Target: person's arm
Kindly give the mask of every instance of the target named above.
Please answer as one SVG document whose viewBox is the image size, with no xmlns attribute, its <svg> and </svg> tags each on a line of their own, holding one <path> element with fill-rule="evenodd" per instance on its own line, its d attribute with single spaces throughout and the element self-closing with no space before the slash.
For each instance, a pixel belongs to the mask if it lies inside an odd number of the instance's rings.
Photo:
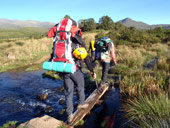
<svg viewBox="0 0 170 128">
<path fill-rule="evenodd" d="M 113 61 L 115 65 L 117 64 L 115 52 L 115 48 L 112 42 L 111 52 L 111 56 Z"/>
<path fill-rule="evenodd" d="M 89 47 L 87 52 L 90 53 L 91 51 L 91 43 L 90 41 Z"/>
<path fill-rule="evenodd" d="M 96 78 L 96 75 L 93 70 L 92 63 L 90 60 L 90 58 L 88 54 L 87 56 L 84 60 L 85 63 L 90 72 L 94 79 Z M 80 34 L 78 33 L 80 32 L 77 32 L 74 38 L 74 41 L 76 41 L 76 43 L 81 44 L 81 45 L 83 48 L 84 46 L 87 51 L 86 46 L 85 44 L 82 40 L 82 38 Z"/>
<path fill-rule="evenodd" d="M 48 37 L 50 38 L 55 36 L 56 35 L 57 27 L 58 24 L 57 24 L 51 28 L 48 33 Z"/>
</svg>

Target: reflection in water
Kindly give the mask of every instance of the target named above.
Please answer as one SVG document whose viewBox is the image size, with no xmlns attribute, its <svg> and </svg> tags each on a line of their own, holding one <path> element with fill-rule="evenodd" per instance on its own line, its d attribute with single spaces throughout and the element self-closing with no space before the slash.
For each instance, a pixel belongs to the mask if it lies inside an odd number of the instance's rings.
<svg viewBox="0 0 170 128">
<path fill-rule="evenodd" d="M 120 112 L 119 113 L 120 104 L 119 106 L 120 98 L 119 88 L 110 88 L 108 92 L 102 97 L 103 103 L 95 108 L 94 108 L 89 117 L 88 116 L 85 123 L 85 127 L 90 128 L 116 128 L 120 127 L 120 125 L 117 118 L 118 117 Z"/>
</svg>

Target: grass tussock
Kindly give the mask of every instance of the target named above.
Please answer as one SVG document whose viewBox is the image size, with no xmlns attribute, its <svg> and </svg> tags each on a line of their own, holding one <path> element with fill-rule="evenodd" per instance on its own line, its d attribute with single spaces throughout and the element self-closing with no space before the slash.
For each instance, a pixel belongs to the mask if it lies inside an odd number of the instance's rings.
<svg viewBox="0 0 170 128">
<path fill-rule="evenodd" d="M 169 99 L 167 94 L 164 94 L 160 93 L 160 94 L 156 96 L 154 95 L 140 95 L 140 97 L 135 97 L 133 100 L 129 99 L 127 103 L 124 107 L 124 109 L 127 113 L 126 115 L 129 120 L 129 125 L 132 127 L 148 128 L 152 127 L 157 128 L 168 128 L 170 125 L 170 99 Z"/>
<path fill-rule="evenodd" d="M 143 45 L 132 47 L 134 46 L 121 45 L 116 48 L 118 64 L 110 73 L 116 74 L 120 74 L 124 77 L 120 82 L 120 92 L 128 98 L 127 102 L 124 106 L 124 110 L 127 111 L 125 115 L 128 120 L 125 124 L 131 127 L 148 128 L 155 127 L 153 128 L 158 128 L 162 127 L 167 128 L 170 126 L 170 87 L 170 50 L 168 44 L 162 44 L 159 43 L 155 44 L 150 44 L 149 46 Z"/>
<path fill-rule="evenodd" d="M 140 65 L 143 65 L 145 57 L 143 57 L 141 50 L 141 49 L 129 47 L 125 45 L 120 45 L 122 46 L 118 46 L 116 49 L 117 54 L 117 58 L 118 62 L 123 63 L 129 67 L 133 67 L 137 68 L 142 66 Z"/>
<path fill-rule="evenodd" d="M 149 94 L 151 93 L 156 95 L 162 92 L 168 92 L 170 88 L 170 74 L 166 74 L 166 72 L 158 72 L 154 74 L 149 72 L 139 72 L 135 74 L 132 74 L 124 76 L 124 79 L 120 82 L 120 86 L 121 92 L 129 96 L 133 96 L 140 95 Z"/>
</svg>

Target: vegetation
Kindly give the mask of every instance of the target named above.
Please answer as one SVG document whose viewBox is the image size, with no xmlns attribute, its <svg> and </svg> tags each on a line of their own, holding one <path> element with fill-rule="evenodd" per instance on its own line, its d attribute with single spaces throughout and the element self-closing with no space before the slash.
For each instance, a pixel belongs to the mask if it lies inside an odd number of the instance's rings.
<svg viewBox="0 0 170 128">
<path fill-rule="evenodd" d="M 170 107 L 170 100 L 166 94 L 159 94 L 158 96 L 152 95 L 140 95 L 140 97 L 136 97 L 132 100 L 129 99 L 125 109 L 128 112 L 127 117 L 129 120 L 131 128 L 132 127 L 141 127 L 148 128 L 152 127 L 157 128 L 166 128 L 170 127 L 170 119 L 169 117 L 170 113 L 170 109 L 166 109 Z"/>
<path fill-rule="evenodd" d="M 96 31 L 95 40 L 104 36 L 109 36 L 113 40 L 116 47 L 116 53 L 118 64 L 117 66 L 113 68 L 109 71 L 110 75 L 119 74 L 124 78 L 120 82 L 120 90 L 123 95 L 125 95 L 127 100 L 124 105 L 122 110 L 127 112 L 126 116 L 128 120 L 129 119 L 125 125 L 127 125 L 130 127 L 144 127 L 148 128 L 153 127 L 169 127 L 170 123 L 169 103 L 170 101 L 170 63 L 169 61 L 170 57 L 169 40 L 170 34 L 169 36 L 170 30 L 165 30 L 159 27 L 152 30 L 138 30 L 133 27 L 126 27 L 120 23 L 114 24 L 114 29 L 107 31 Z M 101 76 L 100 67 L 95 67 L 97 68 L 96 72 L 98 75 L 97 80 L 99 83 Z M 85 41 L 88 42 L 93 38 L 89 37 L 89 39 L 85 37 Z"/>
<path fill-rule="evenodd" d="M 15 38 L 24 38 L 39 39 L 46 36 L 48 31 L 47 29 L 43 28 L 34 28 L 26 27 L 28 28 L 13 29 L 0 29 L 0 43 L 4 41 L 8 41 L 8 39 Z"/>
<path fill-rule="evenodd" d="M 41 39 L 26 39 L 28 40 L 22 39 L 11 39 L 11 41 L 0 43 L 0 51 L 1 49 L 0 56 L 0 72 L 6 71 L 8 69 L 13 69 L 15 68 L 27 66 L 29 69 L 27 70 L 31 70 L 30 66 L 32 65 L 34 66 L 34 69 L 37 69 L 42 68 L 42 65 L 33 65 L 35 63 L 41 59 L 41 58 L 47 56 L 45 55 L 50 55 L 50 54 L 52 50 L 52 40 L 47 38 L 43 38 Z M 46 57 L 45 60 L 49 58 L 49 56 Z"/>
<path fill-rule="evenodd" d="M 17 121 L 10 121 L 4 124 L 2 125 L 4 126 L 0 126 L 0 128 L 16 128 Z"/>
</svg>

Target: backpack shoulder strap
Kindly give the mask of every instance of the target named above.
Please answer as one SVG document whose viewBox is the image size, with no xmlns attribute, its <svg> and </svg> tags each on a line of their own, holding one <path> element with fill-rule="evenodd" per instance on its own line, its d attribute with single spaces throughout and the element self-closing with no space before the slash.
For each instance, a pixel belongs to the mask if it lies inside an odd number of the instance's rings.
<svg viewBox="0 0 170 128">
<path fill-rule="evenodd" d="M 70 32 L 72 33 L 72 37 L 75 37 L 77 31 L 78 33 L 78 30 L 81 37 L 82 35 L 81 29 L 76 26 L 72 26 Z"/>
<path fill-rule="evenodd" d="M 58 35 L 60 40 L 65 40 L 69 38 L 70 36 L 70 31 L 72 27 L 73 22 L 71 21 L 73 20 L 67 19 L 62 19 L 58 25 L 57 28 L 56 37 L 58 33 Z"/>
</svg>

